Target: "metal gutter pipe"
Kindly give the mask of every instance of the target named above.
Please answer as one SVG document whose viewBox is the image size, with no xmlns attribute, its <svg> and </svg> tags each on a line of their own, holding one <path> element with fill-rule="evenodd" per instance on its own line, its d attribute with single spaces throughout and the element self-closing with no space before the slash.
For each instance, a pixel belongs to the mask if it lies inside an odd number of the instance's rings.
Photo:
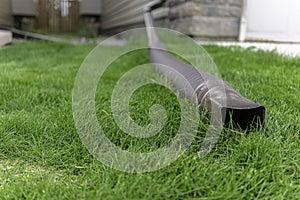
<svg viewBox="0 0 300 200">
<path fill-rule="evenodd" d="M 241 42 L 244 42 L 246 38 L 247 24 L 247 12 L 248 4 L 248 0 L 243 0 L 242 13 L 242 15 L 240 19 L 240 24 L 238 40 Z"/>
</svg>

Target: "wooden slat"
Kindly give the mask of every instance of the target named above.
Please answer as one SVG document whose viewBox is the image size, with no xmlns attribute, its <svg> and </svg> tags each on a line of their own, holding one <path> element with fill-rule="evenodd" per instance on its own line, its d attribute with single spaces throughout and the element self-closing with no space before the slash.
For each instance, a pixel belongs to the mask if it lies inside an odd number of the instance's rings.
<svg viewBox="0 0 300 200">
<path fill-rule="evenodd" d="M 54 0 L 40 0 L 39 3 L 40 14 L 39 19 L 39 27 L 53 32 L 61 32 L 59 31 L 68 32 L 75 31 L 77 27 L 78 29 L 79 23 L 79 2 L 76 0 L 60 0 L 58 3 Z"/>
</svg>

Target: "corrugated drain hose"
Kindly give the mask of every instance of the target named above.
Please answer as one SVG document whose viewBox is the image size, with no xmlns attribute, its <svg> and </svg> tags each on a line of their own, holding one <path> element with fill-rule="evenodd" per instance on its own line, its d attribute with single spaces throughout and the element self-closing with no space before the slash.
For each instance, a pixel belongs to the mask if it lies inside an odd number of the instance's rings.
<svg viewBox="0 0 300 200">
<path fill-rule="evenodd" d="M 247 129 L 253 126 L 263 125 L 265 121 L 265 107 L 243 97 L 235 90 L 224 81 L 216 77 L 202 71 L 175 58 L 175 57 L 168 53 L 164 46 L 160 41 L 155 31 L 151 11 L 160 7 L 165 3 L 165 0 L 156 0 L 147 4 L 144 9 L 144 18 L 147 31 L 150 61 L 154 64 L 158 72 L 167 78 L 173 85 L 176 90 L 184 91 L 184 96 L 201 108 L 207 110 L 208 112 L 212 112 L 212 105 L 216 106 L 222 114 L 222 122 L 227 124 L 232 120 L 234 126 L 243 129 Z M 184 90 L 188 84 L 192 89 Z"/>
</svg>

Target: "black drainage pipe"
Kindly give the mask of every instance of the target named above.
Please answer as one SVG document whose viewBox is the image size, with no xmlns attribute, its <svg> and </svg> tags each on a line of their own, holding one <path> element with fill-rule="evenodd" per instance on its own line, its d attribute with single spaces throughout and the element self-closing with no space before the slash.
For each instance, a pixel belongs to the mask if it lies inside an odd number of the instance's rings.
<svg viewBox="0 0 300 200">
<path fill-rule="evenodd" d="M 190 65 L 184 63 L 168 53 L 159 39 L 154 29 L 151 11 L 162 6 L 165 2 L 165 0 L 157 0 L 147 4 L 144 9 L 144 18 L 148 36 L 150 61 L 156 64 L 155 66 L 159 73 L 168 78 L 171 82 L 176 90 L 183 91 L 183 95 L 202 109 L 206 110 L 209 112 L 213 112 L 213 106 L 217 107 L 218 111 L 221 113 L 222 121 L 227 126 L 231 120 L 235 128 L 240 128 L 244 130 L 248 129 L 252 127 L 263 126 L 265 122 L 265 107 L 243 97 L 235 90 L 224 81 L 214 76 L 208 74 Z"/>
<path fill-rule="evenodd" d="M 65 42 L 65 40 L 54 37 L 42 35 L 40 34 L 32 33 L 23 31 L 13 28 L 4 27 L 0 26 L 0 30 L 4 30 L 11 31 L 13 35 L 14 38 L 22 39 L 33 40 L 42 40 L 56 42 Z"/>
</svg>

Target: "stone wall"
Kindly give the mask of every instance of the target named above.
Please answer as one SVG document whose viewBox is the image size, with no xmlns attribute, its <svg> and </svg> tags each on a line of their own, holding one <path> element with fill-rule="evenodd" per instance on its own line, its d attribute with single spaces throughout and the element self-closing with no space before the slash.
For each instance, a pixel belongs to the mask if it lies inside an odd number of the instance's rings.
<svg viewBox="0 0 300 200">
<path fill-rule="evenodd" d="M 231 39 L 235 39 L 238 37 L 240 20 L 242 14 L 243 0 L 169 0 L 166 4 L 170 7 L 169 12 L 170 28 L 177 30 L 186 34 L 198 37 L 214 39 L 213 38 Z"/>
</svg>

